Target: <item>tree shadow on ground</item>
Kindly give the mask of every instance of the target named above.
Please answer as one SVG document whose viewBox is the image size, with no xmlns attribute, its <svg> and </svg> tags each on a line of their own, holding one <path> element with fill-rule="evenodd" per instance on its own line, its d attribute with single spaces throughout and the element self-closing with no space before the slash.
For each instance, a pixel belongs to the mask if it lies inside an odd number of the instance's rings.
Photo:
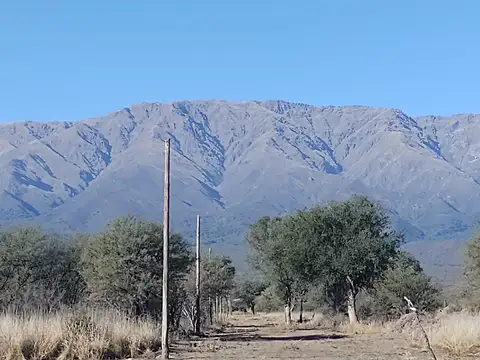
<svg viewBox="0 0 480 360">
<path fill-rule="evenodd" d="M 250 325 L 238 325 L 232 326 L 232 328 L 243 329 L 256 329 L 267 328 L 271 328 L 277 326 L 274 324 L 265 324 L 257 325 L 254 324 Z"/>
<path fill-rule="evenodd" d="M 323 334 L 301 335 L 270 336 L 253 334 L 242 332 L 237 333 L 217 334 L 216 338 L 220 341 L 247 341 L 251 342 L 258 341 L 309 341 L 330 340 L 343 339 L 347 337 L 346 335 L 330 334 Z"/>
<path fill-rule="evenodd" d="M 330 334 L 315 334 L 311 335 L 303 335 L 281 336 L 261 336 L 262 341 L 305 341 L 326 340 L 330 340 L 343 339 L 347 337 L 346 335 Z"/>
</svg>

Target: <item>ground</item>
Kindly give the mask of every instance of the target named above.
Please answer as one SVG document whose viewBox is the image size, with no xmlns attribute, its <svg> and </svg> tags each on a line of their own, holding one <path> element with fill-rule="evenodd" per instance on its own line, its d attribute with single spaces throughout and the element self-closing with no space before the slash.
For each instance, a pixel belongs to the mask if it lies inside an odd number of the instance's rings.
<svg viewBox="0 0 480 360">
<path fill-rule="evenodd" d="M 219 359 L 223 360 L 238 359 L 246 360 L 251 359 L 313 359 L 338 360 L 342 359 L 377 360 L 394 360 L 433 359 L 423 346 L 413 348 L 407 334 L 390 333 L 383 331 L 359 334 L 336 331 L 309 329 L 307 325 L 300 329 L 288 330 L 281 326 L 281 319 L 263 315 L 235 315 L 226 320 L 223 329 L 207 338 L 194 341 L 177 343 L 172 349 L 172 359 Z M 439 356 L 440 360 L 448 357 Z"/>
</svg>

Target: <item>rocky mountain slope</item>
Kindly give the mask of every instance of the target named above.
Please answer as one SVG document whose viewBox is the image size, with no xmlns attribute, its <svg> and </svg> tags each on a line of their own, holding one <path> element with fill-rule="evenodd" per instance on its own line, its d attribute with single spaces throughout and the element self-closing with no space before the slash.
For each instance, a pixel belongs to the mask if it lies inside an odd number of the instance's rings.
<svg viewBox="0 0 480 360">
<path fill-rule="evenodd" d="M 172 228 L 191 238 L 194 233 L 195 214 L 204 216 L 205 241 L 241 248 L 246 227 L 261 216 L 288 212 L 330 199 L 342 199 L 354 193 L 364 193 L 381 202 L 390 212 L 397 228 L 404 230 L 410 240 L 466 239 L 479 220 L 480 204 L 475 199 L 480 190 L 480 115 L 413 118 L 396 109 L 355 106 L 341 107 L 317 107 L 280 101 L 227 102 L 223 101 L 185 101 L 170 103 L 141 103 L 101 117 L 77 122 L 37 123 L 33 122 L 0 124 L 0 221 L 5 225 L 31 220 L 58 231 L 97 231 L 115 216 L 132 213 L 151 219 L 162 219 L 163 164 L 164 138 L 172 138 Z"/>
</svg>

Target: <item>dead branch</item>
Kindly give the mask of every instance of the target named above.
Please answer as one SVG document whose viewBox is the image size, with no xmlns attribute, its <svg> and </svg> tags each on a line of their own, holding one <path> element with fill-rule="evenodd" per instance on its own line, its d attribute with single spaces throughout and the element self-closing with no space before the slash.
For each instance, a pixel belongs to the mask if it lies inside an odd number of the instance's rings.
<svg viewBox="0 0 480 360">
<path fill-rule="evenodd" d="M 411 312 L 411 313 L 406 315 L 411 315 L 413 316 L 409 317 L 410 320 L 414 319 L 419 327 L 425 340 L 427 347 L 431 354 L 433 359 L 437 360 L 437 358 L 431 346 L 430 341 L 426 332 L 421 323 L 419 315 L 417 310 L 411 301 L 405 295 L 404 298 L 406 301 Z"/>
</svg>

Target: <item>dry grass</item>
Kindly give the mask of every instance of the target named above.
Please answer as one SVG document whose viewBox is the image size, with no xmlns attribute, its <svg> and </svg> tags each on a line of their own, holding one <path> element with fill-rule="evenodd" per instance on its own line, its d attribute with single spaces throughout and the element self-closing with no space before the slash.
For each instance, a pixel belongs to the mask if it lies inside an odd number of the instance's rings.
<svg viewBox="0 0 480 360">
<path fill-rule="evenodd" d="M 426 329 L 431 342 L 434 347 L 441 349 L 455 356 L 476 355 L 480 355 L 480 313 L 473 314 L 466 312 L 460 312 L 458 313 L 446 314 L 437 318 L 437 323 L 429 325 Z"/>
<path fill-rule="evenodd" d="M 356 335 L 375 334 L 379 334 L 387 332 L 391 328 L 391 324 L 387 323 L 382 323 L 375 321 L 370 321 L 366 322 L 359 322 L 355 324 L 346 323 L 342 323 L 336 327 L 342 333 Z"/>
<path fill-rule="evenodd" d="M 61 313 L 45 315 L 24 315 L 6 314 L 0 315 L 0 359 L 5 360 L 55 360 L 86 359 L 93 360 L 107 357 L 126 358 L 140 355 L 159 349 L 161 331 L 153 321 L 129 319 L 115 312 L 103 312 L 97 311 L 83 314 Z"/>
</svg>

